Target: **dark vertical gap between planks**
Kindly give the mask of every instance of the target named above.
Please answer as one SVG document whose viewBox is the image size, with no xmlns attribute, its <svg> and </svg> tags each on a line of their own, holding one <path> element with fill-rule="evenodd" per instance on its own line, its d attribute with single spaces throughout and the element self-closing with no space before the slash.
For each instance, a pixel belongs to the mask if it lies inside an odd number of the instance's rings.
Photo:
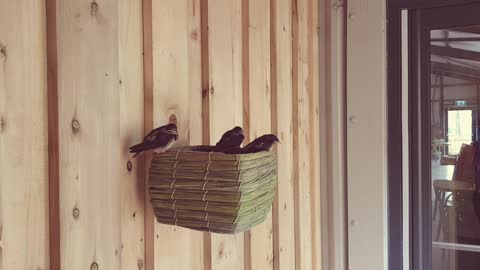
<svg viewBox="0 0 480 270">
<path fill-rule="evenodd" d="M 313 269 L 318 269 L 317 249 L 318 250 L 316 239 L 317 234 L 316 229 L 316 225 L 318 213 L 316 212 L 315 201 L 315 193 L 314 189 L 316 180 L 315 175 L 315 166 L 317 166 L 315 158 L 315 151 L 319 150 L 315 148 L 315 132 L 314 128 L 315 126 L 314 122 L 316 113 L 315 114 L 314 101 L 314 91 L 319 89 L 313 89 L 314 85 L 313 80 L 315 79 L 312 77 L 317 75 L 313 73 L 314 68 L 313 49 L 313 42 L 314 30 L 316 31 L 313 26 L 313 0 L 308 0 L 307 7 L 307 24 L 308 30 L 307 34 L 308 66 L 308 80 L 307 85 L 309 113 L 309 137 L 310 149 L 309 153 L 310 163 L 310 200 L 311 218 L 312 260 L 312 265 Z"/>
<path fill-rule="evenodd" d="M 251 139 L 250 136 L 250 108 L 249 83 L 250 79 L 249 72 L 249 63 L 250 65 L 249 56 L 249 19 L 250 21 L 249 12 L 249 0 L 242 0 L 242 84 L 243 118 L 243 127 L 245 130 L 245 142 L 249 143 Z"/>
<path fill-rule="evenodd" d="M 299 201 L 300 197 L 299 182 L 299 154 L 298 150 L 299 140 L 298 98 L 298 59 L 299 39 L 298 5 L 297 0 L 292 0 L 292 107 L 293 129 L 293 156 L 294 186 L 294 219 L 295 241 L 295 268 L 299 270 L 301 269 L 301 254 L 300 231 L 300 205 Z"/>
<path fill-rule="evenodd" d="M 47 87 L 48 143 L 48 159 L 49 181 L 49 238 L 50 269 L 57 270 L 61 270 L 60 229 L 59 196 L 59 141 L 58 96 L 57 38 L 56 19 L 56 0 L 46 0 L 46 28 L 47 62 Z"/>
<path fill-rule="evenodd" d="M 153 54 L 152 23 L 152 0 L 143 0 L 142 4 L 143 32 L 143 53 L 144 75 L 144 131 L 146 135 L 153 128 Z M 145 270 L 154 270 L 154 229 L 155 219 L 150 205 L 147 185 L 148 183 L 148 165 L 151 155 L 144 155 L 144 165 L 145 169 L 144 173 L 145 189 L 145 201 L 144 205 L 145 213 L 144 228 L 145 232 Z"/>
<path fill-rule="evenodd" d="M 201 63 L 202 109 L 202 142 L 205 146 L 210 144 L 210 77 L 209 71 L 210 67 L 209 60 L 209 43 L 208 20 L 208 0 L 200 0 L 200 27 L 201 49 Z M 204 236 L 204 270 L 212 270 L 212 243 L 211 234 L 205 231 Z"/>
<path fill-rule="evenodd" d="M 245 131 L 245 139 L 244 144 L 249 143 L 251 139 L 250 132 L 250 106 L 249 65 L 250 64 L 249 57 L 249 26 L 250 22 L 249 11 L 249 0 L 242 0 L 242 91 L 243 113 L 243 127 Z M 251 235 L 249 231 L 244 233 L 244 269 L 249 270 L 252 268 L 251 249 Z"/>
<path fill-rule="evenodd" d="M 202 136 L 204 144 L 210 144 L 210 85 L 209 76 L 210 78 L 209 70 L 210 66 L 209 61 L 209 42 L 208 19 L 208 0 L 200 0 L 200 21 L 201 52 L 201 63 L 202 97 Z"/>
<path fill-rule="evenodd" d="M 277 116 L 278 101 L 277 94 L 278 96 L 277 87 L 277 68 L 276 27 L 276 0 L 270 0 L 270 51 L 271 69 L 270 73 L 271 89 L 271 127 L 273 133 L 278 134 L 278 114 Z M 280 230 L 279 223 L 278 194 L 278 183 L 275 192 L 275 197 L 272 208 L 273 230 L 273 266 L 274 270 L 280 269 L 279 260 L 280 256 L 279 235 Z M 278 151 L 277 154 L 277 160 L 278 158 Z"/>
</svg>

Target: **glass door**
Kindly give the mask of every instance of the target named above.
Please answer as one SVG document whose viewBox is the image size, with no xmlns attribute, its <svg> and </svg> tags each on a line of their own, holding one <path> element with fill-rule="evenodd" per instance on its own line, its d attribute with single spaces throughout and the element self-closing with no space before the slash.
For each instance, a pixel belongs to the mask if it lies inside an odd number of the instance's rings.
<svg viewBox="0 0 480 270">
<path fill-rule="evenodd" d="M 480 3 L 462 6 L 448 7 L 421 10 L 411 16 L 411 22 L 415 31 L 411 32 L 412 46 L 412 70 L 410 74 L 413 83 L 411 89 L 410 111 L 412 116 L 410 158 L 412 164 L 411 185 L 411 214 L 413 242 L 415 246 L 413 250 L 414 269 L 453 270 L 480 270 L 480 207 L 477 207 L 477 181 L 480 177 L 477 172 L 480 162 L 480 143 L 478 117 L 480 101 Z"/>
</svg>

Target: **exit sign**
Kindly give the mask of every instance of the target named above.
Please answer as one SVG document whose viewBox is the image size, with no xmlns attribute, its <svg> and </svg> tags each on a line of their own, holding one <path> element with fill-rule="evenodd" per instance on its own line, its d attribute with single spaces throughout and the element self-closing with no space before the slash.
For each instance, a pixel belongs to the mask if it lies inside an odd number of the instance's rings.
<svg viewBox="0 0 480 270">
<path fill-rule="evenodd" d="M 466 106 L 467 105 L 467 101 L 465 100 L 458 100 L 454 103 L 456 103 L 456 106 Z"/>
</svg>

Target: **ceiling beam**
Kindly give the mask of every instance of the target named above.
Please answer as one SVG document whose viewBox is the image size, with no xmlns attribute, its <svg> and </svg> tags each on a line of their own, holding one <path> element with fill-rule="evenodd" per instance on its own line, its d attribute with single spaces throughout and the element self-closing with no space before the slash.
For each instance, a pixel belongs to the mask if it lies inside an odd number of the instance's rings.
<svg viewBox="0 0 480 270">
<path fill-rule="evenodd" d="M 444 63 L 435 61 L 431 61 L 431 72 L 435 74 L 441 74 L 445 76 L 462 79 L 472 81 L 476 81 L 474 82 L 480 81 L 480 71 L 467 67 L 455 64 L 449 63 Z"/>
<path fill-rule="evenodd" d="M 480 52 L 473 51 L 456 48 L 439 46 L 435 45 L 431 45 L 431 53 L 438 56 L 443 56 L 460 59 L 473 61 L 480 62 Z"/>
<path fill-rule="evenodd" d="M 480 41 L 480 37 L 465 37 L 461 38 L 431 38 L 431 42 L 478 42 Z"/>
<path fill-rule="evenodd" d="M 461 32 L 465 33 L 480 34 L 480 27 L 476 26 L 472 26 L 474 27 L 463 27 L 448 29 L 450 31 Z"/>
</svg>

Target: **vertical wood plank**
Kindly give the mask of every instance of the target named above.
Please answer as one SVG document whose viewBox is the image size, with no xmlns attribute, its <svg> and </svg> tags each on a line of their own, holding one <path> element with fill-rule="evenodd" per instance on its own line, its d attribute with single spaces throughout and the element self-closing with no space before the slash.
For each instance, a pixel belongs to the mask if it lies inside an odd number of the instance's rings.
<svg viewBox="0 0 480 270">
<path fill-rule="evenodd" d="M 294 217 L 295 251 L 295 269 L 301 269 L 301 264 L 300 227 L 301 223 L 300 218 L 300 211 L 301 205 L 300 201 L 299 166 L 299 127 L 300 129 L 299 120 L 299 108 L 298 104 L 299 90 L 299 70 L 298 72 L 299 60 L 299 18 L 297 0 L 291 0 L 292 20 L 292 97 L 292 122 L 293 132 L 292 136 L 293 154 L 293 166 L 294 188 Z"/>
<path fill-rule="evenodd" d="M 310 113 L 311 125 L 312 154 L 311 158 L 312 175 L 313 182 L 312 187 L 313 204 L 312 209 L 312 236 L 313 246 L 312 250 L 313 264 L 313 269 L 322 269 L 322 253 L 321 230 L 321 192 L 321 188 L 320 153 L 320 73 L 319 64 L 320 66 L 319 51 L 319 5 L 318 1 L 311 1 L 312 5 L 311 9 L 312 15 L 312 25 L 310 29 L 312 51 L 311 54 L 311 72 L 312 80 Z"/>
<path fill-rule="evenodd" d="M 144 183 L 144 164 L 140 158 L 132 159 L 127 150 L 129 146 L 135 144 L 143 139 L 144 120 L 143 61 L 142 53 L 143 49 L 142 20 L 142 0 L 120 0 L 118 4 L 118 17 L 119 75 L 120 109 L 120 134 L 122 146 L 121 161 L 122 169 L 120 190 L 122 198 L 121 203 L 121 233 L 122 241 L 121 245 L 122 269 L 144 269 L 144 252 L 145 248 L 144 223 L 145 214 L 144 209 L 145 192 Z"/>
<path fill-rule="evenodd" d="M 198 145 L 202 144 L 204 140 L 203 135 L 203 101 L 202 68 L 202 47 L 201 12 L 201 0 L 188 0 L 187 3 L 188 32 L 187 33 L 189 37 L 188 46 L 188 62 L 189 71 L 188 75 L 189 105 L 189 125 L 190 129 L 189 136 L 189 141 L 190 145 Z M 208 65 L 204 68 L 208 70 Z"/>
<path fill-rule="evenodd" d="M 242 2 L 233 0 L 208 0 L 208 20 L 209 34 L 208 38 L 209 52 L 209 64 L 210 86 L 209 92 L 210 118 L 210 143 L 215 144 L 224 132 L 236 125 L 242 125 L 243 120 L 242 99 Z M 231 235 L 212 234 L 211 239 L 211 269 L 215 270 L 226 269 L 244 269 L 244 247 L 243 234 Z"/>
<path fill-rule="evenodd" d="M 0 269 L 49 269 L 48 184 L 47 111 L 46 36 L 45 1 L 10 1 L 0 0 L 0 11 Z"/>
<path fill-rule="evenodd" d="M 309 0 L 296 0 L 298 31 L 298 36 L 297 59 L 296 57 L 298 72 L 297 83 L 298 91 L 296 99 L 293 100 L 297 107 L 298 127 L 296 131 L 298 133 L 297 137 L 298 149 L 298 176 L 297 180 L 298 192 L 298 202 L 299 206 L 298 213 L 298 231 L 298 250 L 300 257 L 296 258 L 298 262 L 297 264 L 299 269 L 312 269 L 312 234 L 311 225 L 312 219 L 311 196 L 312 189 L 311 184 L 311 174 L 310 153 L 312 145 L 310 140 L 309 97 L 309 89 L 311 86 L 311 76 L 309 68 L 310 63 L 308 22 L 309 20 Z"/>
<path fill-rule="evenodd" d="M 144 89 L 144 134 L 148 134 L 153 128 L 153 115 L 154 111 L 153 106 L 153 62 L 152 17 L 152 0 L 142 0 L 143 41 L 143 77 Z M 145 253 L 145 270 L 154 270 L 155 264 L 154 255 L 154 243 L 155 221 L 153 209 L 150 203 L 147 189 L 148 181 L 146 173 L 144 176 L 145 197 L 144 204 L 145 213 L 144 226 L 145 239 L 144 243 Z M 144 172 L 148 172 L 151 155 L 148 153 L 143 155 L 144 167 Z"/>
<path fill-rule="evenodd" d="M 201 53 L 199 45 L 200 23 L 200 6 L 198 1 L 178 0 L 159 1 L 155 0 L 152 7 L 153 17 L 153 60 L 154 96 L 154 122 L 156 127 L 170 122 L 176 122 L 180 136 L 175 146 L 184 146 L 201 142 L 201 74 L 200 59 Z M 203 233 L 178 227 L 156 223 L 155 228 L 155 269 L 203 269 Z"/>
<path fill-rule="evenodd" d="M 250 1 L 248 8 L 249 15 L 248 40 L 249 51 L 248 55 L 243 55 L 244 58 L 248 57 L 249 61 L 249 67 L 248 71 L 249 75 L 249 113 L 250 125 L 247 131 L 251 140 L 265 134 L 271 133 L 271 106 L 270 57 L 270 0 L 262 0 L 260 1 Z M 272 219 L 271 212 L 263 223 L 255 227 L 246 234 L 249 239 L 250 264 L 252 270 L 273 269 L 273 236 Z"/>
<path fill-rule="evenodd" d="M 120 104 L 118 58 L 118 1 L 106 0 L 89 2 L 69 0 L 57 2 L 58 67 L 59 85 L 59 136 L 60 158 L 60 186 L 61 258 L 62 269 L 79 270 L 96 266 L 100 269 L 121 269 L 122 258 L 121 253 L 121 188 L 119 184 L 125 164 L 121 162 L 122 153 L 126 148 L 120 137 Z"/>
<path fill-rule="evenodd" d="M 275 247 L 276 254 L 275 269 L 280 270 L 295 269 L 295 259 L 294 194 L 293 155 L 293 139 L 292 74 L 292 0 L 278 0 L 274 8 L 276 15 L 275 23 L 276 39 L 275 43 L 277 52 L 276 62 L 277 98 L 277 108 L 276 112 L 271 112 L 277 114 L 277 134 L 282 142 L 277 147 L 279 175 L 277 197 L 278 195 L 278 211 L 277 220 L 273 220 L 277 227 L 274 231 L 278 239 L 278 246 Z"/>
</svg>

